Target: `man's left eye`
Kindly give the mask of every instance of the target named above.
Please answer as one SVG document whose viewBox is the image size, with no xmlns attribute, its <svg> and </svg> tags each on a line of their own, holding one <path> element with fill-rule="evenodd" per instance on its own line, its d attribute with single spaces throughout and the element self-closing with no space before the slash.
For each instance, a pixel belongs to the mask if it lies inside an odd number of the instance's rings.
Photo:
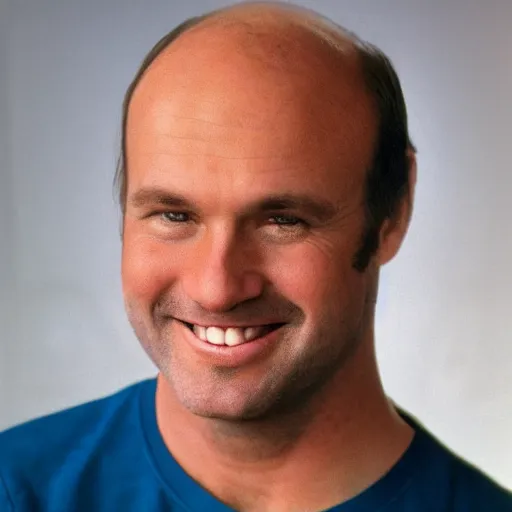
<svg viewBox="0 0 512 512">
<path fill-rule="evenodd" d="M 303 220 L 297 217 L 288 215 L 275 215 L 270 218 L 271 219 L 271 223 L 275 224 L 279 226 L 289 226 L 291 227 L 299 225 L 304 225 L 305 223 Z"/>
<path fill-rule="evenodd" d="M 161 215 L 165 221 L 178 223 L 187 222 L 190 220 L 190 216 L 186 213 L 182 212 L 174 212 L 170 211 L 172 212 L 165 212 L 161 213 Z"/>
</svg>

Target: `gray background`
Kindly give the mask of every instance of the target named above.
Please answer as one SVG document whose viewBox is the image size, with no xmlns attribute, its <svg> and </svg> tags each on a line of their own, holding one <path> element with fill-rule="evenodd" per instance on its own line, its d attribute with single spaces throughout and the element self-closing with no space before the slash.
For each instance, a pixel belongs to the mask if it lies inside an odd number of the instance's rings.
<svg viewBox="0 0 512 512">
<path fill-rule="evenodd" d="M 123 311 L 119 272 L 119 218 L 111 187 L 119 138 L 121 96 L 144 55 L 156 40 L 184 18 L 226 4 L 218 1 L 196 0 L 186 2 L 109 0 L 18 0 L 0 5 L 0 424 L 0 429 L 29 418 L 105 394 L 155 372 L 132 333 Z M 410 233 L 400 256 L 383 271 L 377 323 L 378 354 L 387 391 L 400 404 L 412 412 L 452 448 L 512 488 L 512 298 L 510 203 L 512 187 L 510 160 L 512 105 L 512 1 L 325 0 L 300 2 L 335 19 L 381 47 L 391 56 L 401 77 L 409 109 L 412 135 L 419 149 L 419 177 L 416 208 Z"/>
</svg>

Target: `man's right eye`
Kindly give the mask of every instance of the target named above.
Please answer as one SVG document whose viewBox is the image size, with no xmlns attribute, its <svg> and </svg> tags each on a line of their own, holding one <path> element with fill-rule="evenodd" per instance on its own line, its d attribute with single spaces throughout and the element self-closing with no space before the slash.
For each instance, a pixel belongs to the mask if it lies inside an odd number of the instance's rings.
<svg viewBox="0 0 512 512">
<path fill-rule="evenodd" d="M 165 212 L 161 213 L 161 217 L 166 221 L 168 222 L 179 223 L 187 222 L 190 220 L 190 216 L 186 213 L 182 212 L 174 212 L 170 211 L 172 212 Z"/>
</svg>

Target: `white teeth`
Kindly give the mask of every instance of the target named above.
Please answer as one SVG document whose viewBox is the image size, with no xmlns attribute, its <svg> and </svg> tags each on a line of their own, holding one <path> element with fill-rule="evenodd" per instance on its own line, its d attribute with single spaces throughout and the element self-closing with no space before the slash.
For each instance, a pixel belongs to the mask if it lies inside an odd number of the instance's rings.
<svg viewBox="0 0 512 512">
<path fill-rule="evenodd" d="M 214 327 L 208 327 L 206 330 L 206 335 L 207 341 L 213 344 L 218 345 L 224 345 L 225 343 L 225 338 L 224 331 L 222 328 Z"/>
<path fill-rule="evenodd" d="M 203 326 L 194 325 L 193 328 L 194 333 L 197 337 L 203 341 L 208 341 L 207 339 L 206 332 L 206 328 Z"/>
<path fill-rule="evenodd" d="M 229 346 L 235 346 L 243 343 L 246 339 L 244 335 L 244 330 L 239 328 L 231 328 L 231 327 L 225 330 L 225 344 Z"/>
<path fill-rule="evenodd" d="M 248 341 L 251 341 L 269 332 L 270 326 L 266 325 L 258 326 L 253 326 L 245 328 L 231 327 L 225 329 L 218 327 L 206 327 L 197 325 L 193 325 L 193 331 L 196 336 L 203 341 L 218 345 L 236 346 Z"/>
</svg>

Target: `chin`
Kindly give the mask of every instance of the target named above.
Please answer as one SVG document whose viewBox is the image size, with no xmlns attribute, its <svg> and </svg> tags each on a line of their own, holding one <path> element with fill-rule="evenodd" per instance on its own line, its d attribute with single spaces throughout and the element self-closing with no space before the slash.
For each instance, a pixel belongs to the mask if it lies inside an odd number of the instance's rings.
<svg viewBox="0 0 512 512">
<path fill-rule="evenodd" d="M 195 415 L 203 418 L 233 422 L 238 422 L 258 419 L 260 416 L 257 410 L 242 406 L 241 407 L 237 407 L 232 404 L 220 404 L 202 403 L 198 401 L 186 400 L 180 400 L 181 404 L 191 413 Z"/>
<path fill-rule="evenodd" d="M 194 415 L 206 418 L 235 422 L 261 419 L 268 416 L 268 412 L 276 408 L 276 392 L 263 382 L 256 383 L 249 380 L 236 377 L 222 381 L 216 378 L 201 378 L 196 374 L 192 376 L 179 375 L 174 372 L 168 372 L 172 375 L 164 375 L 172 393 L 177 401 L 186 409 Z"/>
</svg>

